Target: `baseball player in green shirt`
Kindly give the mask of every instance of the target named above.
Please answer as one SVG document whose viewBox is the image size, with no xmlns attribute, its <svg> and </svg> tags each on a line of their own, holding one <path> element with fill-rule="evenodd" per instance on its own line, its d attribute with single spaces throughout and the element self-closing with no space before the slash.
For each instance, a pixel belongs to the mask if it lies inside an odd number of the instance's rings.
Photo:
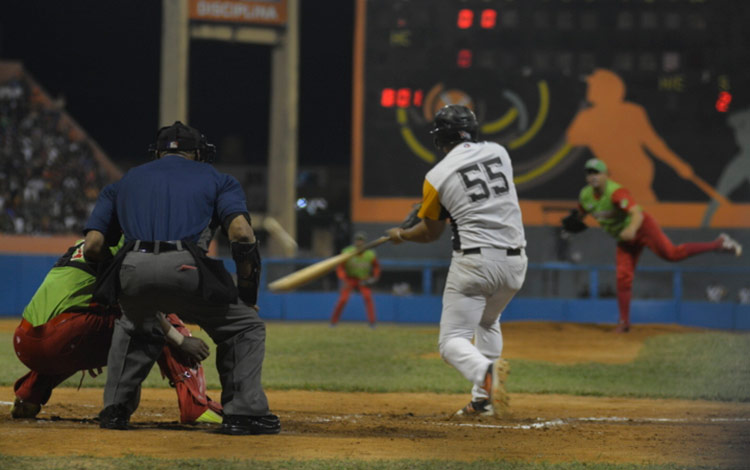
<svg viewBox="0 0 750 470">
<path fill-rule="evenodd" d="M 358 290 L 363 298 L 370 326 L 375 328 L 376 318 L 370 285 L 379 279 L 381 269 L 374 250 L 366 250 L 351 258 L 337 267 L 337 276 L 342 282 L 342 287 L 340 295 L 331 317 L 331 326 L 336 325 L 350 296 L 352 290 Z M 342 253 L 352 252 L 362 247 L 365 243 L 365 233 L 357 233 L 355 237 L 355 244 L 342 249 Z"/>
<path fill-rule="evenodd" d="M 616 257 L 616 276 L 619 322 L 615 331 L 622 333 L 628 332 L 630 328 L 630 305 L 635 267 L 643 248 L 647 247 L 660 258 L 669 261 L 677 261 L 706 252 L 724 252 L 741 256 L 742 246 L 726 234 L 721 234 L 712 242 L 693 242 L 674 245 L 663 232 L 654 218 L 649 214 L 643 211 L 626 188 L 609 178 L 608 168 L 604 162 L 593 157 L 585 163 L 587 185 L 579 193 L 579 207 L 563 220 L 563 225 L 566 230 L 573 233 L 583 230 L 586 226 L 581 220 L 588 214 L 592 215 L 598 222 L 602 229 L 617 240 Z"/>
<path fill-rule="evenodd" d="M 119 307 L 98 304 L 92 301 L 97 266 L 85 261 L 83 253 L 83 240 L 78 240 L 53 266 L 23 312 L 23 317 L 13 336 L 13 343 L 17 357 L 31 370 L 14 383 L 15 399 L 11 414 L 14 419 L 34 418 L 49 399 L 54 388 L 78 371 L 88 371 L 95 377 L 106 364 L 115 320 L 120 314 Z M 208 356 L 209 348 L 200 338 L 191 337 L 190 332 L 175 314 L 162 315 L 161 323 L 167 342 L 158 362 L 163 375 L 177 391 L 182 423 L 206 422 L 221 423 L 222 406 L 206 396 L 204 372 L 199 362 Z M 114 255 L 122 245 L 122 238 L 118 245 L 110 248 Z"/>
</svg>

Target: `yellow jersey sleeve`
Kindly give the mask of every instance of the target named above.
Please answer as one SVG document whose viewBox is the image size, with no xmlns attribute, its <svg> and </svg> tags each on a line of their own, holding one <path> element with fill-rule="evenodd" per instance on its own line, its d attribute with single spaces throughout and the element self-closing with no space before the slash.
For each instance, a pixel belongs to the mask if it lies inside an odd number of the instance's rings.
<svg viewBox="0 0 750 470">
<path fill-rule="evenodd" d="M 440 220 L 441 206 L 438 192 L 426 178 L 423 185 L 423 199 L 421 208 L 417 216 L 423 219 L 426 218 L 433 220 Z"/>
</svg>

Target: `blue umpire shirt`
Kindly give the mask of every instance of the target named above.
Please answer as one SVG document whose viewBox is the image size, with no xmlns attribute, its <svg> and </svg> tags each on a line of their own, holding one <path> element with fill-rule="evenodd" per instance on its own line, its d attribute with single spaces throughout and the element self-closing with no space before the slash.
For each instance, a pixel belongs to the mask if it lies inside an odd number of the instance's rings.
<svg viewBox="0 0 750 470">
<path fill-rule="evenodd" d="M 233 216 L 248 213 L 244 192 L 238 181 L 230 175 L 218 172 L 211 164 L 190 160 L 174 154 L 167 154 L 161 158 L 131 169 L 117 182 L 106 186 L 101 193 L 83 232 L 96 230 L 106 235 L 119 225 L 127 241 L 139 240 L 148 241 L 175 241 L 179 240 L 197 242 L 202 232 L 208 227 L 228 222 Z"/>
</svg>

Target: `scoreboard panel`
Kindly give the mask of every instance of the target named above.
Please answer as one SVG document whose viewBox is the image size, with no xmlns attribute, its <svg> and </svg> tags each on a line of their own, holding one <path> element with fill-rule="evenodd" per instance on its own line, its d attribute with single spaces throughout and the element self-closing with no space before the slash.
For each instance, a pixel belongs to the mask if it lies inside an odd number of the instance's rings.
<svg viewBox="0 0 750 470">
<path fill-rule="evenodd" d="M 749 3 L 723 0 L 358 0 L 355 32 L 352 193 L 354 222 L 388 222 L 400 220 L 419 198 L 424 175 L 440 157 L 427 131 L 436 111 L 445 104 L 462 103 L 474 109 L 480 121 L 480 140 L 493 140 L 507 147 L 514 163 L 515 180 L 524 209 L 525 223 L 542 224 L 550 222 L 544 208 L 571 207 L 584 183 L 581 169 L 584 159 L 595 155 L 617 166 L 617 156 L 592 153 L 593 144 L 572 143 L 568 131 L 581 111 L 592 107 L 593 73 L 602 69 L 625 89 L 621 102 L 642 109 L 647 129 L 712 188 L 721 178 L 723 170 L 741 153 L 738 144 L 740 131 L 728 124 L 728 117 L 748 107 L 750 86 L 750 35 L 742 28 L 750 19 Z M 619 172 L 623 180 L 642 163 L 654 197 L 643 199 L 651 212 L 680 212 L 682 217 L 667 217 L 666 226 L 694 226 L 712 199 L 696 183 L 679 176 L 679 164 L 643 140 L 644 157 Z M 750 185 L 746 182 L 726 194 L 733 204 L 720 207 L 715 222 L 738 219 L 731 214 L 750 201 Z M 617 137 L 638 146 L 639 133 L 628 125 L 619 128 Z M 749 215 L 734 223 L 750 227 Z M 593 139 L 604 130 L 588 129 Z"/>
</svg>

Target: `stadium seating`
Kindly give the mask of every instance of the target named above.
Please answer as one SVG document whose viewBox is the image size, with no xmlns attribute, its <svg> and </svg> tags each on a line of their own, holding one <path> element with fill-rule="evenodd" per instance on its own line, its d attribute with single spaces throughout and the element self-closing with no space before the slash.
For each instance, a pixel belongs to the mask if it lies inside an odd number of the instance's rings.
<svg viewBox="0 0 750 470">
<path fill-rule="evenodd" d="M 80 232 L 102 187 L 113 178 L 98 161 L 95 154 L 100 151 L 65 112 L 63 103 L 51 99 L 22 68 L 15 67 L 15 73 L 7 73 L 0 73 L 0 234 L 59 234 Z"/>
</svg>

